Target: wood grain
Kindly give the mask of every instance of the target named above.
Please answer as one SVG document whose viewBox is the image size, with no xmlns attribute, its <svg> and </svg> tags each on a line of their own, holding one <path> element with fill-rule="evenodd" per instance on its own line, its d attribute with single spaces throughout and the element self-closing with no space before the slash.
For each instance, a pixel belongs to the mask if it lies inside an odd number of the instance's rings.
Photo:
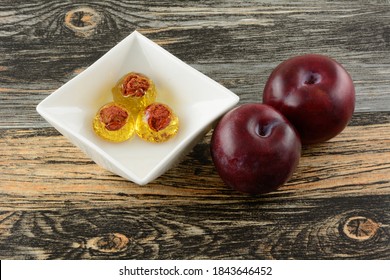
<svg viewBox="0 0 390 280">
<path fill-rule="evenodd" d="M 253 202 L 196 206 L 191 203 L 187 205 L 139 207 L 120 207 L 104 209 L 48 211 L 16 211 L 1 213 L 1 226 L 9 231 L 1 236 L 0 246 L 2 258 L 29 259 L 209 259 L 390 259 L 388 247 L 390 241 L 389 214 L 382 206 L 390 204 L 390 196 L 363 196 L 346 200 L 345 198 L 329 199 L 313 199 L 289 200 L 267 203 Z M 363 241 L 351 237 L 344 232 L 345 223 L 352 217 L 358 216 L 374 221 L 378 228 L 374 234 Z"/>
<path fill-rule="evenodd" d="M 111 205 L 123 206 L 124 201 L 132 200 L 131 204 L 144 206 L 163 203 L 193 203 L 198 204 L 239 201 L 243 202 L 254 199 L 228 190 L 218 176 L 212 163 L 209 150 L 210 132 L 178 166 L 147 186 L 138 186 L 99 167 L 61 135 L 53 129 L 45 128 L 44 129 L 6 130 L 0 139 L 0 153 L 5 156 L 0 161 L 0 166 L 3 171 L 0 186 L 3 192 L 9 193 L 0 202 L 4 210 L 25 210 L 40 207 L 44 209 L 54 209 L 63 206 L 65 196 L 69 194 L 71 199 L 65 201 L 75 207 L 89 208 L 106 207 L 108 200 Z M 278 200 L 289 198 L 322 198 L 370 195 L 390 195 L 390 125 L 386 123 L 361 126 L 356 123 L 345 129 L 343 133 L 326 143 L 304 148 L 298 169 L 290 182 L 283 187 L 282 191 L 263 196 L 264 199 L 270 198 Z M 390 113 L 382 113 L 383 116 L 389 117 Z M 29 150 L 25 147 L 33 147 L 33 151 Z M 10 195 L 13 199 L 9 200 Z"/>
<path fill-rule="evenodd" d="M 3 0 L 0 4 L 0 259 L 390 259 L 390 26 L 390 5 L 388 1 L 233 1 L 116 1 L 37 1 Z M 225 187 L 215 170 L 209 152 L 211 130 L 178 165 L 147 186 L 138 186 L 99 167 L 40 117 L 35 110 L 36 105 L 52 92 L 85 69 L 135 29 L 139 31 L 181 59 L 239 95 L 242 103 L 261 101 L 262 86 L 274 67 L 288 57 L 303 53 L 321 53 L 333 57 L 343 64 L 353 78 L 357 92 L 356 112 L 350 125 L 337 137 L 326 143 L 304 148 L 298 169 L 288 183 L 275 192 L 260 196 L 249 196 L 237 193 Z"/>
<path fill-rule="evenodd" d="M 358 120 L 336 138 L 327 143 L 304 149 L 300 165 L 292 180 L 278 191 L 262 196 L 247 196 L 236 193 L 225 187 L 214 170 L 208 150 L 209 135 L 184 159 L 182 163 L 148 186 L 140 187 L 111 174 L 92 163 L 53 129 L 8 130 L 1 140 L 1 151 L 13 164 L 7 167 L 7 162 L 1 162 L 2 170 L 7 171 L 2 175 L 0 204 L 3 210 L 0 223 L 2 231 L 0 249 L 3 258 L 30 259 L 103 259 L 116 258 L 153 259 L 206 259 L 255 258 L 276 259 L 372 259 L 389 259 L 390 219 L 386 206 L 390 204 L 390 144 L 389 123 L 360 126 Z M 371 221 L 376 227 L 370 232 L 353 222 L 356 218 Z M 27 152 L 25 147 L 33 147 L 46 155 L 41 155 Z M 367 148 L 368 134 L 372 140 Z M 360 114 L 360 120 L 364 123 L 364 114 Z M 389 113 L 383 114 L 383 118 L 389 118 Z M 6 146 L 2 143 L 13 143 Z"/>
<path fill-rule="evenodd" d="M 2 1 L 0 13 L 0 70 L 0 100 L 2 107 L 0 118 L 0 127 L 32 127 L 48 125 L 34 111 L 38 102 L 91 64 L 131 32 L 137 29 L 178 57 L 241 96 L 241 103 L 260 99 L 263 86 L 272 69 L 283 60 L 293 55 L 310 52 L 327 54 L 340 61 L 351 74 L 355 82 L 357 94 L 357 111 L 388 111 L 390 100 L 389 84 L 390 42 L 390 29 L 386 24 L 390 15 L 390 6 L 386 3 L 365 5 L 358 2 L 344 2 L 306 1 L 288 5 L 279 0 L 272 4 L 246 0 L 244 4 L 234 1 L 186 1 L 185 5 L 181 2 L 174 4 L 170 1 L 146 2 L 120 1 L 90 1 L 86 4 L 78 4 L 73 1 L 35 1 L 26 3 L 22 1 L 16 6 L 13 1 Z M 69 12 L 84 8 L 86 15 L 94 13 L 95 17 L 85 16 L 73 21 L 73 29 L 65 22 Z M 93 28 L 87 22 L 94 19 Z"/>
</svg>

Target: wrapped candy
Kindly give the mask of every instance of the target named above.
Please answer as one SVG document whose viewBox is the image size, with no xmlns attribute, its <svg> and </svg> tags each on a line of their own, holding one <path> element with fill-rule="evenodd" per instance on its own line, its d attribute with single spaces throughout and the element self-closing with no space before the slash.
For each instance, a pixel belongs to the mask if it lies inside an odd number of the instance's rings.
<svg viewBox="0 0 390 280">
<path fill-rule="evenodd" d="M 118 82 L 112 89 L 113 98 L 115 102 L 122 104 L 124 106 L 134 114 L 138 113 L 139 111 L 155 101 L 156 97 L 156 89 L 153 81 L 144 75 L 139 73 L 134 72 L 130 72 L 122 77 Z"/>
<path fill-rule="evenodd" d="M 163 103 L 158 103 L 156 102 L 151 104 L 139 112 L 136 121 L 135 126 L 136 134 L 141 138 L 147 141 L 157 143 L 166 141 L 173 137 L 178 132 L 179 126 L 179 122 L 178 118 L 171 108 Z"/>
<path fill-rule="evenodd" d="M 131 139 L 134 135 L 135 128 L 134 125 L 134 120 L 132 116 L 128 110 L 123 106 L 114 102 L 110 102 L 99 109 L 93 120 L 93 128 L 96 134 L 106 140 L 114 142 L 122 142 Z"/>
</svg>

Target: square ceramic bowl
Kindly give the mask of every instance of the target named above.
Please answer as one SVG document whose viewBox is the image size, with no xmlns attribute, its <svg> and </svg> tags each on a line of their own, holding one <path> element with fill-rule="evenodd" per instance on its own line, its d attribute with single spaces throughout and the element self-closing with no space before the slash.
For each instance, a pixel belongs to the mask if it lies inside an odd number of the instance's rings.
<svg viewBox="0 0 390 280">
<path fill-rule="evenodd" d="M 134 31 L 88 68 L 47 97 L 37 106 L 37 110 L 40 115 L 99 165 L 108 170 L 140 185 L 147 184 L 161 175 L 178 162 L 211 128 L 214 122 L 226 112 L 238 103 L 239 97 L 218 83 L 191 67 L 136 31 Z M 99 108 L 112 100 L 111 89 L 122 76 L 131 71 L 143 73 L 155 82 L 157 91 L 157 100 L 167 104 L 175 111 L 179 118 L 180 126 L 178 134 L 173 138 L 163 143 L 150 143 L 136 137 L 131 140 L 120 143 L 107 142 L 95 134 L 92 127 L 92 121 Z"/>
</svg>

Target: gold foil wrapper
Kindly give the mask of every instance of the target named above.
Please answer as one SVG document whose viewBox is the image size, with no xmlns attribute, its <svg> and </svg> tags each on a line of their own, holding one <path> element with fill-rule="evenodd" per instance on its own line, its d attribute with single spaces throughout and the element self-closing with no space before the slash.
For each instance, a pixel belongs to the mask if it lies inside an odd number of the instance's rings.
<svg viewBox="0 0 390 280">
<path fill-rule="evenodd" d="M 99 109 L 93 120 L 93 129 L 97 135 L 106 140 L 114 142 L 122 142 L 131 139 L 135 134 L 135 128 L 134 121 L 133 117 L 129 111 L 123 106 L 114 102 L 110 102 Z M 102 117 L 101 111 L 113 106 L 117 106 L 116 110 L 105 110 L 111 113 Z M 114 114 L 122 110 L 127 113 L 127 117 L 125 119 L 123 113 L 119 118 Z"/>
<path fill-rule="evenodd" d="M 155 101 L 157 93 L 155 85 L 153 81 L 144 75 L 139 73 L 134 72 L 130 72 L 122 77 L 112 89 L 113 98 L 115 102 L 119 103 L 126 107 L 131 113 L 135 115 L 141 110 L 147 106 Z"/>
<path fill-rule="evenodd" d="M 157 143 L 164 142 L 176 135 L 179 129 L 179 120 L 177 116 L 170 107 L 164 104 L 160 103 L 154 103 L 139 112 L 136 120 L 135 125 L 136 134 L 145 141 Z M 162 115 L 149 110 L 154 106 L 164 106 L 166 115 Z"/>
</svg>

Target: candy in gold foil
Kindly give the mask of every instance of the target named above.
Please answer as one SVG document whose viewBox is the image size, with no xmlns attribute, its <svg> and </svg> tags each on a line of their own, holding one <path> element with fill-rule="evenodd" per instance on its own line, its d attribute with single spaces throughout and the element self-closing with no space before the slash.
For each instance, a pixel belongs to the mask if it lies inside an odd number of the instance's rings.
<svg viewBox="0 0 390 280">
<path fill-rule="evenodd" d="M 154 82 L 150 79 L 144 75 L 139 73 L 134 72 L 130 72 L 122 77 L 112 89 L 112 92 L 114 101 L 123 105 L 134 114 L 137 114 L 139 111 L 155 101 L 156 97 L 156 90 Z"/>
<path fill-rule="evenodd" d="M 114 102 L 110 102 L 99 109 L 93 121 L 93 128 L 96 134 L 106 140 L 114 142 L 122 142 L 131 139 L 134 135 L 135 128 L 134 127 L 134 120 L 132 116 L 128 110 L 123 106 Z"/>
<path fill-rule="evenodd" d="M 139 112 L 136 120 L 135 127 L 136 132 L 139 137 L 147 141 L 157 143 L 166 141 L 173 137 L 178 132 L 179 126 L 179 120 L 177 116 L 170 107 L 165 104 L 156 102 L 151 104 Z"/>
</svg>

